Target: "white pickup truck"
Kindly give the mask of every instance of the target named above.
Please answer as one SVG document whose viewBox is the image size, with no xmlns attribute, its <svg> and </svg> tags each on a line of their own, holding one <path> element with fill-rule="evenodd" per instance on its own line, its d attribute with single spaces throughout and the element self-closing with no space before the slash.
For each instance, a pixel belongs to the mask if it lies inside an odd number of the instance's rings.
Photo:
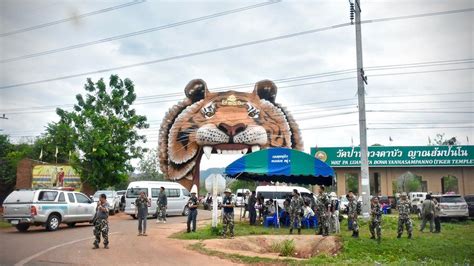
<svg viewBox="0 0 474 266">
<path fill-rule="evenodd" d="M 58 229 L 60 224 L 64 223 L 73 228 L 76 223 L 85 222 L 90 222 L 93 218 L 96 206 L 91 199 L 82 193 L 73 191 L 66 191 L 54 189 L 40 189 L 38 190 L 15 190 L 6 198 L 3 204 L 4 214 L 2 218 L 16 227 L 18 231 L 25 232 L 31 225 L 40 226 L 44 226 L 49 231 L 53 231 Z"/>
</svg>

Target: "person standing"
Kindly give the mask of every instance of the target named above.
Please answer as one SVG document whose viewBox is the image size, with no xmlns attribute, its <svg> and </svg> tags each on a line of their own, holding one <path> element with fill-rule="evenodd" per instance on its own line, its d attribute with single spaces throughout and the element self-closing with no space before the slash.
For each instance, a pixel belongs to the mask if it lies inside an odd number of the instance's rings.
<svg viewBox="0 0 474 266">
<path fill-rule="evenodd" d="M 160 187 L 160 190 L 157 201 L 157 219 L 156 223 L 158 223 L 161 221 L 164 223 L 166 223 L 166 219 L 167 201 L 167 196 L 165 192 L 165 188 L 164 187 Z"/>
<path fill-rule="evenodd" d="M 255 206 L 257 202 L 256 196 L 256 192 L 254 191 L 253 190 L 249 198 L 248 199 L 249 217 L 249 224 L 251 225 L 255 225 L 256 223 L 256 219 L 257 213 L 256 215 L 256 210 Z"/>
<path fill-rule="evenodd" d="M 410 215 L 411 205 L 408 199 L 407 198 L 407 194 L 408 193 L 404 192 L 401 194 L 400 201 L 397 207 L 399 213 L 398 222 L 398 233 L 397 238 L 401 238 L 402 234 L 403 234 L 404 226 L 406 227 L 406 230 L 408 234 L 408 238 L 411 239 L 412 235 L 413 225 L 409 215 Z"/>
<path fill-rule="evenodd" d="M 359 228 L 357 218 L 358 220 L 358 212 L 357 203 L 354 196 L 349 195 L 348 198 L 349 202 L 347 207 L 348 219 L 349 223 L 351 224 L 351 228 L 353 232 L 352 237 L 357 238 L 359 237 Z"/>
<path fill-rule="evenodd" d="M 138 236 L 147 236 L 146 231 L 147 224 L 148 208 L 150 203 L 151 203 L 149 199 L 147 197 L 144 191 L 141 191 L 138 198 L 135 201 L 135 215 L 137 216 L 138 220 Z"/>
<path fill-rule="evenodd" d="M 441 229 L 440 218 L 439 214 L 440 210 L 440 208 L 438 200 L 436 198 L 432 197 L 432 198 L 434 205 L 434 219 L 435 229 L 434 233 L 440 233 Z"/>
<path fill-rule="evenodd" d="M 422 217 L 423 219 L 420 230 L 422 233 L 427 223 L 429 220 L 430 226 L 430 232 L 433 232 L 434 230 L 433 226 L 434 222 L 434 216 L 435 206 L 432 200 L 431 199 L 431 195 L 427 194 L 425 199 L 422 204 Z"/>
<path fill-rule="evenodd" d="M 301 217 L 303 212 L 303 208 L 304 202 L 296 188 L 293 191 L 293 196 L 290 203 L 290 232 L 288 233 L 292 234 L 295 226 L 295 224 L 298 231 L 298 234 L 301 234 Z"/>
<path fill-rule="evenodd" d="M 99 244 L 101 240 L 101 234 L 102 236 L 105 249 L 108 249 L 109 242 L 108 237 L 109 226 L 108 226 L 109 204 L 106 199 L 106 194 L 101 194 L 97 203 L 95 216 L 94 223 L 94 227 L 93 231 L 95 238 L 93 245 L 93 249 L 99 249 Z"/>
<path fill-rule="evenodd" d="M 198 205 L 197 190 L 197 186 L 193 184 L 191 191 L 191 196 L 188 202 L 188 206 L 189 210 L 187 222 L 187 233 L 194 232 L 196 231 L 196 221 L 198 212 L 197 209 Z M 191 229 L 191 225 L 192 223 L 192 227 Z"/>
<path fill-rule="evenodd" d="M 234 236 L 234 207 L 235 203 L 231 193 L 231 191 L 228 187 L 224 192 L 224 196 L 222 205 L 223 209 L 223 227 L 222 238 L 226 238 L 227 233 L 227 229 L 229 228 L 230 236 L 232 239 Z"/>
<path fill-rule="evenodd" d="M 328 208 L 330 204 L 330 201 L 328 196 L 325 192 L 325 188 L 322 184 L 321 186 L 319 186 L 317 201 L 318 199 L 318 205 L 317 210 L 319 223 L 318 230 L 318 235 L 328 236 L 329 234 L 329 213 Z"/>
<path fill-rule="evenodd" d="M 242 218 L 245 218 L 246 214 L 248 210 L 248 203 L 250 194 L 249 191 L 246 191 L 243 197 L 244 207 L 244 212 L 242 216 Z"/>
<path fill-rule="evenodd" d="M 383 213 L 381 205 L 380 205 L 378 196 L 374 196 L 371 203 L 370 218 L 369 228 L 371 235 L 371 239 L 375 239 L 377 235 L 377 239 L 379 243 L 381 240 L 381 227 L 382 213 Z"/>
</svg>

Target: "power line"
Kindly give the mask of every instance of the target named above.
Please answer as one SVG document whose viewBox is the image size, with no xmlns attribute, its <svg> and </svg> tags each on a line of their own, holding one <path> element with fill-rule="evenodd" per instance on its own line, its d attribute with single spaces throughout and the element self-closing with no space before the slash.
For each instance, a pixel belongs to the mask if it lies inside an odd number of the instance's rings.
<svg viewBox="0 0 474 266">
<path fill-rule="evenodd" d="M 342 70 L 338 71 L 334 71 L 300 76 L 276 79 L 272 79 L 276 82 L 291 82 L 306 79 L 324 77 L 342 74 L 344 74 L 350 71 L 354 72 L 356 70 Z M 154 98 L 179 97 L 179 99 L 175 99 L 156 101 L 135 103 L 134 105 L 150 104 L 155 103 L 172 102 L 181 100 L 183 93 L 179 92 L 180 93 L 174 93 L 151 95 L 142 97 L 138 97 L 138 101 L 142 101 L 150 100 Z M 52 105 L 28 107 L 22 108 L 8 109 L 0 110 L 3 112 L 16 112 L 9 114 L 28 113 L 34 113 L 30 110 L 34 109 L 36 110 L 41 109 L 63 107 L 73 107 L 74 104 L 67 104 L 63 105 Z M 428 96 L 435 95 L 443 95 L 470 94 L 474 92 L 460 92 L 458 93 L 444 93 L 422 94 L 401 95 L 395 96 L 371 96 L 367 98 L 400 97 Z M 285 88 L 302 86 L 318 84 L 353 79 L 356 77 L 350 77 L 348 78 L 336 79 L 314 82 L 289 85 L 283 86 L 279 86 L 279 88 Z M 246 83 L 244 84 L 232 85 L 210 88 L 214 91 L 222 91 L 226 88 L 239 88 L 255 84 L 253 83 Z M 334 102 L 352 100 L 353 98 L 331 101 L 329 102 Z M 322 103 L 320 102 L 316 102 L 299 105 L 298 106 Z M 428 63 L 445 62 L 449 62 L 445 60 L 443 61 L 431 61 Z M 429 72 L 447 71 L 445 70 L 430 70 Z M 406 72 L 403 74 L 409 74 L 411 73 L 416 74 L 421 71 L 415 72 Z M 420 64 L 424 64 L 422 63 L 408 63 L 404 65 Z M 450 61 L 457 62 L 461 60 L 452 60 Z M 29 110 L 26 112 L 21 112 L 21 110 Z M 404 67 L 401 64 L 397 66 Z M 454 71 L 457 69 L 448 69 Z M 471 60 L 469 59 L 461 59 L 464 60 Z M 391 75 L 389 73 L 384 75 Z M 33 111 L 38 112 L 40 111 Z"/>
<path fill-rule="evenodd" d="M 81 48 L 94 45 L 113 41 L 121 39 L 135 36 L 152 32 L 176 27 L 197 22 L 211 19 L 245 11 L 281 2 L 281 0 L 275 0 L 239 8 L 225 11 L 204 16 L 187 20 L 182 21 L 160 26 L 150 28 L 142 30 L 119 35 L 97 40 L 68 46 L 49 50 L 6 59 L 0 60 L 0 63 L 5 63 L 17 61 L 29 58 L 37 57 L 50 54 Z"/>
<path fill-rule="evenodd" d="M 23 86 L 43 83 L 66 79 L 107 72 L 129 68 L 153 64 L 190 57 L 234 49 L 253 45 L 281 40 L 314 33 L 321 32 L 344 27 L 352 25 L 350 23 L 343 23 L 335 25 L 304 31 L 268 38 L 232 45 L 195 52 L 179 55 L 132 64 L 104 69 L 81 73 L 69 75 L 53 78 L 34 81 L 1 86 L 0 89 L 4 89 Z M 463 9 L 461 10 L 457 10 L 445 11 L 444 13 L 448 14 L 473 11 L 474 9 Z M 403 17 L 391 17 L 393 18 L 378 19 L 385 21 L 391 20 L 406 19 Z M 419 14 L 418 16 L 440 15 L 440 12 L 431 13 Z M 410 17 L 416 17 L 415 15 Z"/>
<path fill-rule="evenodd" d="M 473 94 L 474 92 L 474 91 L 469 91 L 465 92 L 458 92 L 442 93 L 438 93 L 422 94 L 412 95 L 414 94 L 400 95 L 383 95 L 369 96 L 365 98 L 378 98 L 399 97 L 412 97 L 431 96 L 448 95 L 452 95 L 469 94 Z"/>
<path fill-rule="evenodd" d="M 474 126 L 453 126 L 445 127 L 447 126 L 436 127 L 432 126 L 428 126 L 426 127 L 395 127 L 377 128 L 367 128 L 367 130 L 400 130 L 411 129 L 409 130 L 416 129 L 469 129 L 474 128 Z"/>
<path fill-rule="evenodd" d="M 127 7 L 145 2 L 147 0 L 134 0 L 132 1 L 127 3 L 114 6 L 107 8 L 94 11 L 77 15 L 67 18 L 49 22 L 21 29 L 10 31 L 11 32 L 0 33 L 0 37 L 4 37 L 16 34 L 34 30 L 51 26 L 66 22 L 72 21 L 99 14 Z"/>
<path fill-rule="evenodd" d="M 456 113 L 467 114 L 474 113 L 474 112 L 462 111 L 423 111 L 417 110 L 413 111 L 409 110 L 367 110 L 367 112 L 371 112 L 378 113 L 382 112 L 395 113 L 436 113 L 449 114 Z"/>
<path fill-rule="evenodd" d="M 444 101 L 440 100 L 438 101 L 409 101 L 411 102 L 406 101 L 388 102 L 369 103 L 366 104 L 370 104 L 375 105 L 390 104 L 418 104 L 437 103 L 470 103 L 474 102 L 473 100 L 465 101 L 467 100 L 450 100 Z"/>
</svg>

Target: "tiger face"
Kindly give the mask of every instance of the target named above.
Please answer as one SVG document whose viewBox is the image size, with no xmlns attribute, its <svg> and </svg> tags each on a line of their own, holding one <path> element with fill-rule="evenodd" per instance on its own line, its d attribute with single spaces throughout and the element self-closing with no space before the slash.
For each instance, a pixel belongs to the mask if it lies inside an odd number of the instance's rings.
<svg viewBox="0 0 474 266">
<path fill-rule="evenodd" d="M 266 80 L 258 82 L 251 93 L 230 91 L 213 93 L 208 91 L 206 83 L 201 80 L 192 80 L 185 88 L 186 99 L 177 105 L 172 107 L 163 120 L 160 130 L 159 142 L 159 150 L 160 168 L 168 179 L 179 181 L 189 189 L 193 183 L 199 185 L 199 168 L 200 160 L 203 154 L 208 158 L 213 154 L 244 154 L 271 147 L 286 147 L 302 150 L 302 141 L 298 127 L 294 120 L 284 108 L 275 103 L 277 88 L 273 82 Z"/>
</svg>

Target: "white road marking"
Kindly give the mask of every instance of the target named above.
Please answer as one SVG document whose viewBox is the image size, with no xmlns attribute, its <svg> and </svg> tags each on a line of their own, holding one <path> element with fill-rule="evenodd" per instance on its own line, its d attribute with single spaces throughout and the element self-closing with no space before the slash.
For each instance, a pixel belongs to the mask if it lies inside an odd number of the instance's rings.
<svg viewBox="0 0 474 266">
<path fill-rule="evenodd" d="M 86 237 L 88 238 L 84 238 L 76 240 L 75 240 L 57 245 L 44 250 L 39 252 L 16 263 L 15 266 L 22 266 L 29 262 L 35 258 L 40 256 L 44 254 L 57 248 L 63 247 L 69 245 L 83 241 L 87 240 L 91 240 L 95 238 L 96 237 Z M 115 234 L 120 233 L 118 232 L 112 232 L 114 233 L 110 233 L 109 236 Z"/>
</svg>

